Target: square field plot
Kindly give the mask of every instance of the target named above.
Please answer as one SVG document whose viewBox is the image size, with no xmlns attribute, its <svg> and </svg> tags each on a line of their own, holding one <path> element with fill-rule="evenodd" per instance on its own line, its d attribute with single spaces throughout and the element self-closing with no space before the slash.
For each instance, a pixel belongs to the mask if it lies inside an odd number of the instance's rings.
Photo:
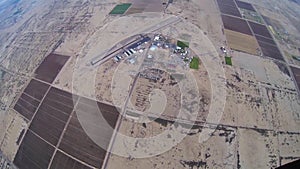
<svg viewBox="0 0 300 169">
<path fill-rule="evenodd" d="M 120 4 L 115 6 L 111 12 L 109 14 L 113 15 L 116 14 L 124 14 L 128 9 L 131 5 L 131 3 L 123 3 L 125 4 Z"/>
<path fill-rule="evenodd" d="M 56 54 L 51 54 L 46 57 L 46 58 L 37 69 L 35 72 L 36 74 L 36 78 L 49 83 L 52 83 L 55 79 L 58 74 L 69 58 L 69 56 L 65 56 Z"/>
<path fill-rule="evenodd" d="M 119 114 L 113 106 L 106 105 L 95 101 L 83 98 L 80 98 L 79 102 L 75 109 L 75 113 L 74 113 L 66 130 L 59 148 L 71 155 L 94 167 L 101 168 L 104 159 L 106 154 L 106 150 L 105 150 L 108 146 L 113 133 L 113 129 L 116 123 Z M 102 147 L 101 147 L 95 143 L 100 143 Z M 93 139 L 92 141 L 91 136 Z"/>
<path fill-rule="evenodd" d="M 244 52 L 247 53 L 255 55 L 257 55 L 257 51 L 259 48 L 259 46 L 255 38 L 252 36 L 245 34 L 229 30 L 225 29 L 225 32 L 226 38 L 231 49 Z"/>
<path fill-rule="evenodd" d="M 39 106 L 40 102 L 46 93 L 49 87 L 50 86 L 46 84 L 38 81 L 36 80 L 31 80 L 29 84 L 26 88 L 23 93 L 18 100 L 14 107 L 14 109 L 25 117 L 26 119 L 31 120 L 38 106 Z"/>
<path fill-rule="evenodd" d="M 226 29 L 227 29 L 238 32 L 250 35 L 252 35 L 251 31 L 246 21 L 246 20 L 238 18 L 225 15 L 221 15 L 225 30 Z"/>
<path fill-rule="evenodd" d="M 248 22 L 250 26 L 254 33 L 255 34 L 266 37 L 267 38 L 273 39 L 272 38 L 272 37 L 270 33 L 269 32 L 269 31 L 265 25 L 263 25 L 249 21 L 250 22 Z"/>
<path fill-rule="evenodd" d="M 30 131 L 28 131 L 24 138 L 24 139 L 20 147 L 14 160 L 14 163 L 18 168 L 23 169 L 47 169 L 48 166 L 51 158 L 54 152 L 54 147 L 53 147 L 38 137 Z"/>
<path fill-rule="evenodd" d="M 90 167 L 86 166 L 83 164 L 73 159 L 59 151 L 57 151 L 55 155 L 52 163 L 50 169 L 91 169 Z"/>
<path fill-rule="evenodd" d="M 64 128 L 70 115 L 73 110 L 74 105 L 73 103 L 73 99 L 71 94 L 60 90 L 55 88 L 51 88 L 44 101 L 37 112 L 37 113 L 31 124 L 30 129 L 36 133 L 44 139 L 53 145 L 56 146 Z M 74 99 L 74 102 L 76 102 L 76 99 Z"/>
<path fill-rule="evenodd" d="M 241 8 L 246 9 L 252 11 L 256 12 L 255 11 L 255 10 L 251 4 L 246 2 L 240 1 L 236 1 L 238 7 Z"/>
</svg>

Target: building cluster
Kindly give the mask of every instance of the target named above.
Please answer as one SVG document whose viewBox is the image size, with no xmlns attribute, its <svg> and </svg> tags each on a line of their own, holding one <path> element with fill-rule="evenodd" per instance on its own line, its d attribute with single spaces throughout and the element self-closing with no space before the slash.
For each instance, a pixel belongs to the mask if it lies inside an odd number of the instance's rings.
<svg viewBox="0 0 300 169">
<path fill-rule="evenodd" d="M 124 58 L 128 58 L 128 62 L 133 64 L 134 62 L 135 64 L 135 57 L 132 57 L 132 56 L 138 52 L 141 53 L 145 50 L 144 49 L 143 44 L 147 44 L 152 39 L 148 36 L 142 36 L 142 39 L 141 39 L 133 44 L 127 47 L 121 52 L 117 54 L 114 58 L 114 61 L 117 62 L 118 62 Z"/>
<path fill-rule="evenodd" d="M 122 61 L 120 60 L 125 59 L 128 63 L 133 64 L 136 62 L 137 58 L 138 55 L 143 53 L 145 50 L 149 50 L 152 53 L 146 53 L 146 58 L 145 59 L 144 66 L 148 65 L 150 68 L 153 63 L 153 59 L 156 57 L 154 53 L 157 49 L 162 49 L 169 50 L 170 52 L 170 56 L 172 59 L 166 62 L 158 58 L 159 63 L 160 62 L 164 62 L 167 67 L 172 69 L 179 65 L 183 67 L 188 68 L 193 58 L 192 53 L 188 46 L 188 44 L 183 44 L 187 42 L 184 42 L 178 41 L 174 39 L 169 38 L 160 34 L 157 34 L 153 35 L 141 35 L 141 38 L 133 43 L 123 48 L 122 51 L 113 57 L 114 61 L 117 62 Z"/>
<path fill-rule="evenodd" d="M 149 80 L 151 80 L 155 82 L 159 81 L 161 79 L 164 72 L 163 70 L 157 69 L 148 69 L 144 71 L 139 74 L 139 76 L 145 78 Z"/>
</svg>

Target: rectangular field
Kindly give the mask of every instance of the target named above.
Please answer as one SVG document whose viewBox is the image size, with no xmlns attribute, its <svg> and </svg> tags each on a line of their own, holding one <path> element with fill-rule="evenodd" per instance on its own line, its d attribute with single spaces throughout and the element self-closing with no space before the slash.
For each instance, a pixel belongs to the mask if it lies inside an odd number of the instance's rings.
<svg viewBox="0 0 300 169">
<path fill-rule="evenodd" d="M 94 167 L 101 168 L 106 152 L 106 148 L 108 147 L 113 131 L 112 129 L 114 128 L 118 118 L 119 113 L 118 113 L 117 109 L 112 106 L 101 103 L 88 99 L 81 97 L 73 115 L 64 135 L 61 143 L 59 146 L 59 148 L 71 155 L 81 160 Z M 103 147 L 101 147 L 94 142 L 90 137 L 91 136 L 98 141 Z M 90 128 L 89 135 L 87 135 L 87 131 L 82 128 L 81 124 L 85 124 L 85 129 Z M 79 123 L 78 117 L 80 117 L 80 121 Z"/>
<path fill-rule="evenodd" d="M 252 11 L 256 12 L 255 11 L 255 10 L 253 6 L 249 3 L 241 1 L 236 0 L 237 6 L 240 8 L 246 9 Z"/>
<path fill-rule="evenodd" d="M 258 41 L 259 45 L 261 48 L 263 55 L 266 56 L 276 59 L 283 61 L 284 61 L 284 59 L 280 52 L 280 50 L 276 47 L 278 46 L 271 45 L 267 43 L 261 42 L 263 41 Z"/>
<path fill-rule="evenodd" d="M 191 69 L 195 69 L 198 70 L 199 68 L 199 58 L 197 57 L 193 57 L 191 63 L 190 62 L 190 67 Z"/>
<path fill-rule="evenodd" d="M 240 51 L 251 54 L 256 55 L 259 48 L 259 46 L 254 36 L 249 36 L 251 35 L 244 34 L 237 32 L 225 29 L 225 33 L 227 41 L 228 41 L 228 46 L 229 44 L 230 48 L 235 50 Z"/>
<path fill-rule="evenodd" d="M 36 110 L 39 105 L 42 98 L 43 98 L 49 87 L 50 86 L 46 84 L 38 81 L 36 80 L 31 80 L 29 84 L 26 88 L 23 93 L 18 100 L 14 107 L 14 109 L 25 117 L 26 119 L 31 120 Z"/>
<path fill-rule="evenodd" d="M 75 113 L 74 115 L 71 119 L 69 126 L 67 128 L 59 147 L 62 150 L 76 158 L 81 160 L 95 167 L 100 168 L 101 168 L 103 161 L 105 157 L 106 151 L 100 147 L 96 144 L 94 142 L 86 133 L 82 127 Z"/>
<path fill-rule="evenodd" d="M 120 14 L 124 14 L 131 5 L 131 3 L 123 3 L 125 4 L 120 4 L 115 6 L 109 14 L 114 15 Z"/>
<path fill-rule="evenodd" d="M 73 159 L 59 151 L 57 151 L 55 155 L 52 163 L 50 169 L 90 169 L 92 168 L 88 167 L 81 163 Z"/>
<path fill-rule="evenodd" d="M 73 110 L 74 105 L 73 103 L 72 96 L 67 97 L 69 93 L 59 90 L 60 89 L 51 88 L 44 101 L 40 107 L 37 113 L 30 126 L 30 129 L 34 132 L 53 145 L 56 146 L 64 128 L 68 119 L 70 115 Z M 53 100 L 53 102 L 48 102 L 48 100 Z M 58 93 L 66 93 L 62 95 Z M 63 107 L 64 109 L 60 108 Z M 73 101 L 76 102 L 76 100 Z"/>
<path fill-rule="evenodd" d="M 237 7 L 236 6 L 226 5 L 219 5 L 219 8 L 222 14 L 233 15 L 233 16 L 242 17 Z"/>
<path fill-rule="evenodd" d="M 225 15 L 221 15 L 225 30 L 226 29 L 227 29 L 238 32 L 243 33 L 248 35 L 252 35 L 251 31 L 246 21 L 246 20 L 238 18 L 232 17 Z"/>
<path fill-rule="evenodd" d="M 134 13 L 151 12 L 161 12 L 163 11 L 163 7 L 162 2 L 161 0 L 133 0 L 131 6 L 126 13 L 126 15 L 132 14 Z"/>
<path fill-rule="evenodd" d="M 226 55 L 225 59 L 225 63 L 228 65 L 232 66 L 232 61 L 231 57 L 227 57 Z"/>
<path fill-rule="evenodd" d="M 273 39 L 272 38 L 272 37 L 270 33 L 269 32 L 269 31 L 265 25 L 263 25 L 249 21 L 250 22 L 248 22 L 250 26 L 254 33 L 255 34 L 266 37 L 267 38 Z"/>
<path fill-rule="evenodd" d="M 45 97 L 43 95 L 48 91 L 49 85 L 33 80 L 26 89 L 19 99 L 17 106 L 20 104 L 27 108 L 29 113 L 27 116 L 31 120 L 33 112 L 37 111 L 17 153 L 15 160 L 18 167 L 32 169 L 38 168 L 47 169 L 55 147 L 59 149 L 55 156 L 51 168 L 77 168 L 83 168 L 87 169 L 93 166 L 100 169 L 106 154 L 106 149 L 109 145 L 115 126 L 119 116 L 118 110 L 113 106 L 87 99 L 53 87 L 51 87 Z M 93 130 L 89 131 L 89 135 L 87 135 L 86 127 Z M 94 139 L 102 145 L 101 147 L 94 142 Z M 82 124 L 85 124 L 85 129 L 83 129 Z M 79 113 L 80 123 L 77 117 Z M 60 137 L 62 140 L 58 146 Z M 45 99 L 40 104 L 42 98 Z M 36 87 L 37 91 L 32 90 Z M 39 106 L 38 110 L 35 109 Z M 90 138 L 92 136 L 93 140 Z"/>
<path fill-rule="evenodd" d="M 52 83 L 55 79 L 58 74 L 69 58 L 69 56 L 60 55 L 56 54 L 51 54 L 46 57 L 46 58 L 35 71 L 36 75 L 36 78 L 49 83 Z"/>
<path fill-rule="evenodd" d="M 28 131 L 25 136 L 19 149 L 14 160 L 14 164 L 21 169 L 47 169 L 48 166 L 51 158 L 54 152 L 54 147 L 53 147 L 38 137 L 30 131 Z"/>
</svg>

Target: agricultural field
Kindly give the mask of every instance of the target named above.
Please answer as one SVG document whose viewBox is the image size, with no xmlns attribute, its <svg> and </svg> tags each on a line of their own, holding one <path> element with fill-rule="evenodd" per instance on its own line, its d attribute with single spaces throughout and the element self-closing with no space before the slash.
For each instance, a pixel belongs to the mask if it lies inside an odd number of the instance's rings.
<svg viewBox="0 0 300 169">
<path fill-rule="evenodd" d="M 109 14 L 113 15 L 120 14 L 124 14 L 132 4 L 131 3 L 127 3 L 125 4 L 120 4 L 115 6 Z"/>
<path fill-rule="evenodd" d="M 231 57 L 226 56 L 225 59 L 225 63 L 228 65 L 232 66 L 232 61 Z"/>
<path fill-rule="evenodd" d="M 222 16 L 222 20 L 224 24 L 224 28 L 227 29 L 241 33 L 249 35 L 252 35 L 252 33 L 249 26 L 248 27 L 248 22 L 247 24 L 246 20 L 242 19 L 229 16 L 225 15 L 220 15 Z"/>
<path fill-rule="evenodd" d="M 241 13 L 241 14 L 243 17 L 244 18 L 248 20 L 262 24 L 263 24 L 263 20 L 262 19 L 257 12 L 250 10 L 244 9 L 240 9 Z"/>
<path fill-rule="evenodd" d="M 45 1 L 6 0 L 0 3 L 0 168 L 13 169 L 62 169 L 167 168 L 260 168 L 264 169 L 275 168 L 293 161 L 300 159 L 300 92 L 299 30 L 300 6 L 296 1 L 260 0 L 114 0 L 89 1 L 79 0 Z"/>
<path fill-rule="evenodd" d="M 190 64 L 190 68 L 195 69 L 199 69 L 199 58 L 197 57 L 193 57 L 193 58 Z"/>
<path fill-rule="evenodd" d="M 240 17 L 241 17 L 241 15 L 234 1 L 232 0 L 228 0 L 226 1 L 222 0 L 218 0 L 217 2 L 220 10 L 221 12 L 221 13 L 235 16 Z"/>
<path fill-rule="evenodd" d="M 225 34 L 227 38 L 228 44 L 230 48 L 239 51 L 241 51 L 255 55 L 259 54 L 258 53 L 259 46 L 255 38 L 255 37 L 245 34 L 244 34 L 237 32 L 225 29 Z"/>
<path fill-rule="evenodd" d="M 162 12 L 164 8 L 162 1 L 163 0 L 151 0 L 151 2 L 147 0 L 131 0 L 132 5 L 131 6 L 126 13 L 126 15 L 135 14 L 135 13 L 152 12 Z"/>
</svg>

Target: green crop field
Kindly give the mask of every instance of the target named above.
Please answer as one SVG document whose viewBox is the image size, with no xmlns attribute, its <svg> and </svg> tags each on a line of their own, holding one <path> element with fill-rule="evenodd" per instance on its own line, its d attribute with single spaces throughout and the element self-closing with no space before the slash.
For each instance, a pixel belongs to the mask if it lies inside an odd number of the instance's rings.
<svg viewBox="0 0 300 169">
<path fill-rule="evenodd" d="M 189 47 L 189 43 L 188 42 L 184 42 L 179 40 L 177 42 L 177 46 L 178 46 L 184 49 L 184 48 Z"/>
<path fill-rule="evenodd" d="M 120 4 L 115 6 L 111 12 L 109 14 L 115 15 L 118 14 L 124 14 L 127 10 L 132 4 L 130 3 L 123 3 L 125 4 Z"/>
<path fill-rule="evenodd" d="M 225 60 L 226 64 L 228 65 L 232 65 L 232 62 L 231 57 L 227 57 L 226 55 Z"/>
<path fill-rule="evenodd" d="M 191 62 L 190 63 L 190 68 L 193 69 L 199 69 L 199 58 L 197 57 L 193 57 Z"/>
</svg>

